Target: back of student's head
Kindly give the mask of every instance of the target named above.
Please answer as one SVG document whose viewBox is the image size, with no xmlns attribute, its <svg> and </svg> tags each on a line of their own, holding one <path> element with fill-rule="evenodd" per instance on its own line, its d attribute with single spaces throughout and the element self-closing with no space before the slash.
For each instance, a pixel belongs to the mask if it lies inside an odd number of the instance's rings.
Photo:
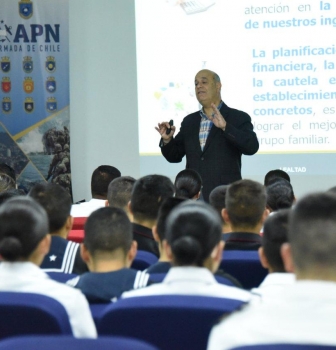
<svg viewBox="0 0 336 350">
<path fill-rule="evenodd" d="M 104 207 L 93 212 L 88 218 L 85 224 L 85 234 L 83 243 L 93 257 L 95 257 L 98 252 L 113 252 L 120 249 L 126 254 L 130 248 L 133 240 L 132 226 L 124 210 L 116 207 Z"/>
<path fill-rule="evenodd" d="M 336 274 L 336 240 L 336 194 L 326 192 L 324 193 L 316 193 L 308 195 L 297 202 L 290 215 L 289 228 L 289 241 L 291 248 L 294 264 L 296 268 L 296 272 L 307 274 L 312 270 L 317 271 L 322 275 L 322 271 L 332 271 L 332 274 Z"/>
<path fill-rule="evenodd" d="M 168 177 L 160 175 L 147 175 L 137 180 L 134 185 L 132 192 L 131 199 L 131 210 L 133 214 L 135 220 L 156 220 L 157 218 L 159 208 L 164 199 L 168 198 L 173 196 L 175 191 L 174 186 L 172 182 Z"/>
<path fill-rule="evenodd" d="M 263 251 L 273 273 L 274 272 L 285 272 L 284 264 L 281 255 L 281 248 L 282 244 L 288 242 L 288 225 L 290 210 L 285 208 L 284 210 L 280 210 L 272 215 L 269 216 L 265 221 L 263 229 L 262 244 Z"/>
<path fill-rule="evenodd" d="M 16 188 L 16 184 L 12 177 L 6 174 L 0 173 L 0 193 Z"/>
<path fill-rule="evenodd" d="M 95 197 L 105 199 L 107 198 L 107 193 L 110 182 L 116 178 L 120 177 L 121 175 L 120 171 L 116 168 L 112 166 L 106 165 L 102 165 L 97 168 L 96 168 L 92 174 L 91 181 L 91 189 L 92 197 L 95 198 Z"/>
<path fill-rule="evenodd" d="M 234 227 L 251 228 L 256 226 L 262 219 L 266 206 L 266 190 L 264 186 L 256 181 L 248 180 L 240 180 L 231 184 L 228 188 L 226 194 L 226 209 L 232 226 Z"/>
<path fill-rule="evenodd" d="M 184 198 L 192 199 L 199 195 L 202 188 L 202 179 L 198 172 L 192 169 L 185 169 L 178 173 L 175 179 L 176 196 Z"/>
<path fill-rule="evenodd" d="M 265 176 L 264 181 L 264 185 L 267 186 L 275 180 L 273 179 L 276 179 L 281 178 L 286 180 L 289 182 L 290 182 L 290 178 L 287 172 L 284 171 L 280 169 L 276 169 L 268 172 Z"/>
<path fill-rule="evenodd" d="M 272 211 L 276 211 L 280 209 L 284 209 L 292 207 L 294 202 L 295 198 L 292 186 L 287 180 L 279 178 L 277 181 L 266 187 L 267 197 L 267 207 Z"/>
<path fill-rule="evenodd" d="M 222 209 L 226 208 L 225 207 L 226 195 L 228 185 L 220 185 L 213 189 L 210 194 L 209 199 L 209 204 L 218 212 L 223 222 L 222 213 Z"/>
<path fill-rule="evenodd" d="M 173 264 L 176 266 L 204 266 L 204 262 L 211 254 L 216 245 L 221 241 L 222 232 L 221 221 L 217 212 L 208 204 L 200 202 L 195 202 L 191 203 L 187 202 L 180 205 L 172 210 L 167 219 L 166 226 L 166 238 L 171 248 L 173 257 Z"/>
<path fill-rule="evenodd" d="M 157 231 L 161 242 L 165 239 L 166 235 L 165 233 L 166 221 L 168 216 L 173 209 L 180 204 L 186 201 L 188 199 L 176 197 L 171 197 L 164 200 L 161 205 L 158 213 L 157 224 Z"/>
<path fill-rule="evenodd" d="M 128 204 L 131 199 L 131 195 L 134 184 L 137 181 L 133 177 L 127 176 L 121 176 L 111 181 L 108 187 L 107 198 L 109 205 L 120 208 L 126 208 Z"/>
<path fill-rule="evenodd" d="M 8 165 L 4 163 L 0 163 L 0 174 L 5 174 L 11 177 L 14 181 L 16 184 L 16 177 L 15 170 L 11 167 Z"/>
<path fill-rule="evenodd" d="M 48 233 L 48 219 L 45 210 L 31 198 L 24 196 L 20 196 L 6 201 L 0 208 L 0 255 L 3 260 L 13 262 L 27 260 L 34 251 L 39 243 Z"/>
<path fill-rule="evenodd" d="M 30 190 L 29 195 L 31 197 L 41 205 L 46 211 L 48 215 L 49 223 L 49 232 L 52 233 L 59 231 L 65 224 L 70 214 L 72 203 L 71 198 L 68 192 L 61 186 L 57 184 L 51 183 L 38 183 Z"/>
<path fill-rule="evenodd" d="M 15 189 L 6 190 L 6 191 L 0 193 L 0 206 L 8 200 L 14 197 L 20 196 L 24 196 L 25 195 L 23 191 L 15 188 Z"/>
</svg>

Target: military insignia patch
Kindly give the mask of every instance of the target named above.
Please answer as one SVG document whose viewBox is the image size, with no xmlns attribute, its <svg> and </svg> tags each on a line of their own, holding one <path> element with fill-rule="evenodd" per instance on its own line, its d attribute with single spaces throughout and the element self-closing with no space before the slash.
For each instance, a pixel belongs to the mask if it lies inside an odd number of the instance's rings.
<svg viewBox="0 0 336 350">
<path fill-rule="evenodd" d="M 50 56 L 48 56 L 46 60 L 45 67 L 48 72 L 51 73 L 55 72 L 56 68 L 56 62 L 54 57 Z"/>
<path fill-rule="evenodd" d="M 11 90 L 11 81 L 9 77 L 3 77 L 2 80 L 1 84 L 1 88 L 4 93 L 9 93 Z"/>
<path fill-rule="evenodd" d="M 49 97 L 47 100 L 46 104 L 46 108 L 48 112 L 53 112 L 57 110 L 57 102 L 55 98 L 53 97 Z"/>
<path fill-rule="evenodd" d="M 29 97 L 25 99 L 24 104 L 24 110 L 28 113 L 32 113 L 34 109 L 34 102 L 33 98 Z"/>
<path fill-rule="evenodd" d="M 32 57 L 26 56 L 23 59 L 23 69 L 25 73 L 31 73 L 33 70 L 33 64 Z"/>
<path fill-rule="evenodd" d="M 2 103 L 2 111 L 7 114 L 10 113 L 11 113 L 12 109 L 12 103 L 10 98 L 8 97 L 4 97 Z"/>
<path fill-rule="evenodd" d="M 56 90 L 56 82 L 54 77 L 48 77 L 45 85 L 46 89 L 49 93 L 54 93 Z"/>
<path fill-rule="evenodd" d="M 19 13 L 22 18 L 27 19 L 31 18 L 33 14 L 33 3 L 29 0 L 23 0 L 18 3 L 19 5 Z"/>
<path fill-rule="evenodd" d="M 1 69 L 4 73 L 8 73 L 9 72 L 11 68 L 11 65 L 10 58 L 6 56 L 1 58 Z"/>
<path fill-rule="evenodd" d="M 26 93 L 32 93 L 34 90 L 34 82 L 31 77 L 25 77 L 23 83 L 23 88 Z"/>
</svg>

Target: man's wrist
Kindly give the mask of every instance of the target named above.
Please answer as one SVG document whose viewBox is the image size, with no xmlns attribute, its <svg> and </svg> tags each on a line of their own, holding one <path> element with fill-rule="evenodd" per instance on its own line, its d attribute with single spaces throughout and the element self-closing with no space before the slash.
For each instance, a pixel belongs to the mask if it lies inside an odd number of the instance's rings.
<svg viewBox="0 0 336 350">
<path fill-rule="evenodd" d="M 167 145 L 171 140 L 172 139 L 166 140 L 162 139 L 163 145 Z"/>
</svg>

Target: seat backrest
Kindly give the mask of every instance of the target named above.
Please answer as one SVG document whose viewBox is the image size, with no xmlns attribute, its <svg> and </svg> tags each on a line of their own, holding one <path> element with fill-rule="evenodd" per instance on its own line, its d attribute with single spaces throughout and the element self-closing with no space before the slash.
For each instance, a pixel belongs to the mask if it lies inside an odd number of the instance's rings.
<svg viewBox="0 0 336 350">
<path fill-rule="evenodd" d="M 72 279 L 78 276 L 77 274 L 68 273 L 60 272 L 46 272 L 50 278 L 58 282 L 65 283 L 71 279 Z"/>
<path fill-rule="evenodd" d="M 223 315 L 231 312 L 241 307 L 245 303 L 238 300 L 200 296 L 172 295 L 160 295 L 156 296 L 146 296 L 122 299 L 107 307 L 98 324 L 98 334 L 104 335 L 128 336 L 143 340 L 154 345 L 163 350 L 174 349 L 174 350 L 185 349 L 202 350 L 206 348 L 208 338 L 211 328 L 219 319 Z"/>
<path fill-rule="evenodd" d="M 263 280 L 266 276 L 268 272 L 261 264 L 259 258 L 258 251 L 237 250 L 227 251 L 224 250 L 220 268 L 234 277 L 240 282 L 245 289 L 249 289 L 253 288 L 258 287 Z"/>
<path fill-rule="evenodd" d="M 0 350 L 46 350 L 44 349 L 53 350 L 66 350 L 70 349 L 75 350 L 112 350 L 110 349 L 119 350 L 158 350 L 157 348 L 144 342 L 133 339 L 130 339 L 122 337 L 101 337 L 97 339 L 80 339 L 68 336 L 32 336 L 28 337 L 17 337 L 4 340 L 0 342 Z"/>
<path fill-rule="evenodd" d="M 72 334 L 72 332 L 69 321 L 68 315 L 64 307 L 57 300 L 41 294 L 10 292 L 0 292 L 0 339 L 15 335 L 36 334 Z"/>
<path fill-rule="evenodd" d="M 144 270 L 150 266 L 154 264 L 158 261 L 158 257 L 152 253 L 146 251 L 138 250 L 135 258 L 131 266 L 134 269 L 143 271 Z"/>
<path fill-rule="evenodd" d="M 238 350 L 329 350 L 336 349 L 336 346 L 327 345 L 309 344 L 291 344 L 285 343 L 281 344 L 277 343 L 279 344 L 264 344 L 256 345 L 244 346 L 236 347 L 233 349 Z"/>
<path fill-rule="evenodd" d="M 84 227 L 87 220 L 87 217 L 74 217 L 73 220 L 72 230 L 84 230 Z"/>
<path fill-rule="evenodd" d="M 67 237 L 68 240 L 71 241 L 78 243 L 82 243 L 84 239 L 84 230 L 70 230 L 70 231 Z"/>
</svg>

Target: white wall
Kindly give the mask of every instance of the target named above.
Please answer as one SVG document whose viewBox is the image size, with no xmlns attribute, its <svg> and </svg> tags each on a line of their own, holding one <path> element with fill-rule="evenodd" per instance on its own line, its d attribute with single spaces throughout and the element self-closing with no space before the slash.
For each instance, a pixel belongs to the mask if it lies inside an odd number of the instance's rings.
<svg viewBox="0 0 336 350">
<path fill-rule="evenodd" d="M 139 177 L 139 167 L 137 103 L 136 66 L 135 14 L 133 0 L 70 0 L 69 4 L 70 68 L 70 114 L 72 183 L 73 189 L 74 201 L 91 198 L 90 187 L 90 182 L 92 171 L 101 164 L 112 165 L 118 168 L 123 175 Z"/>
</svg>

